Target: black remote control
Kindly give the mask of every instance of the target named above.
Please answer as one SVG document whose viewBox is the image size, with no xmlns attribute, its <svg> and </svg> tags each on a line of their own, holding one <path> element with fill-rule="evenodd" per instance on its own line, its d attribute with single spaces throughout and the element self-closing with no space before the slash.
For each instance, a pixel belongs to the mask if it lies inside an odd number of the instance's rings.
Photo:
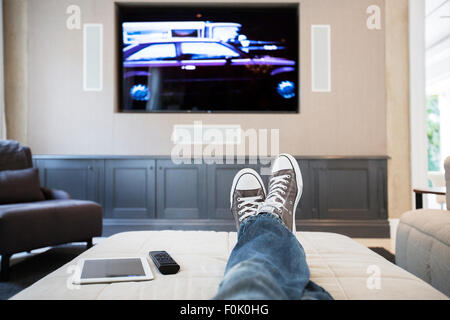
<svg viewBox="0 0 450 320">
<path fill-rule="evenodd" d="M 160 273 L 165 275 L 178 273 L 177 272 L 179 271 L 180 267 L 166 251 L 150 251 L 149 254 L 152 260 L 160 272 Z"/>
</svg>

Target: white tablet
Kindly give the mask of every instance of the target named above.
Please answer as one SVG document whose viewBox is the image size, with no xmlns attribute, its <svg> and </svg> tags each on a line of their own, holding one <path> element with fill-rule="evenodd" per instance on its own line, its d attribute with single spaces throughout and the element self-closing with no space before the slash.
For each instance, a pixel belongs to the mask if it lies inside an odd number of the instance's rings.
<svg viewBox="0 0 450 320">
<path fill-rule="evenodd" d="M 127 281 L 138 281 L 151 280 L 153 279 L 153 275 L 146 257 L 126 257 L 122 258 L 106 258 L 84 259 L 80 259 L 73 277 L 73 284 L 105 283 Z"/>
</svg>

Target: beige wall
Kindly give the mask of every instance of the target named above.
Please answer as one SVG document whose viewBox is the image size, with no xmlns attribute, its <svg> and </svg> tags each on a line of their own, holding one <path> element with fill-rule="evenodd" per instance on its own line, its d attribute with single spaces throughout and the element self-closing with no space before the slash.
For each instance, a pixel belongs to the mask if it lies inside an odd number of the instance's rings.
<svg viewBox="0 0 450 320">
<path fill-rule="evenodd" d="M 4 44 L 4 68 L 5 90 L 5 106 L 7 129 L 7 137 L 21 141 L 24 144 L 28 144 L 28 124 L 27 83 L 28 79 L 27 66 L 27 54 L 28 50 L 27 45 L 27 0 L 20 0 L 12 1 L 8 0 L 3 2 Z"/>
<path fill-rule="evenodd" d="M 35 153 L 48 154 L 140 154 L 169 155 L 172 147 L 170 139 L 173 125 L 191 123 L 199 119 L 205 124 L 239 124 L 244 128 L 280 128 L 280 150 L 297 155 L 387 155 L 386 133 L 386 106 L 384 68 L 384 31 L 369 31 L 366 27 L 366 8 L 372 4 L 379 4 L 384 12 L 384 0 L 301 0 L 301 113 L 294 115 L 246 115 L 206 114 L 202 115 L 170 114 L 126 114 L 116 113 L 115 87 L 116 81 L 114 7 L 113 0 L 28 0 L 28 54 L 26 63 L 28 67 L 28 112 L 25 138 L 19 134 L 19 140 L 25 139 Z M 104 23 L 104 90 L 100 92 L 82 92 L 82 30 L 71 31 L 66 28 L 66 7 L 71 4 L 78 4 L 82 9 L 82 23 Z M 332 93 L 312 93 L 310 82 L 310 24 L 331 24 L 332 40 Z M 15 133 L 11 130 L 10 137 L 15 138 Z"/>
<path fill-rule="evenodd" d="M 386 81 L 387 103 L 387 150 L 390 157 L 388 164 L 388 210 L 390 218 L 396 218 L 406 211 L 411 210 L 411 196 L 412 192 L 411 185 L 410 144 L 409 93 L 409 75 L 408 0 L 386 0 Z"/>
<path fill-rule="evenodd" d="M 169 155 L 172 147 L 170 139 L 173 124 L 188 124 L 200 119 L 205 124 L 239 124 L 244 128 L 280 128 L 280 151 L 300 155 L 387 155 L 393 158 L 388 162 L 389 215 L 396 217 L 410 207 L 410 193 L 408 85 L 408 33 L 407 0 L 300 0 L 301 6 L 300 34 L 301 40 L 301 113 L 294 115 L 275 115 L 179 114 L 122 114 L 116 112 L 115 86 L 116 78 L 114 7 L 114 0 L 5 0 L 5 57 L 7 120 L 9 137 L 31 146 L 34 153 L 49 154 Z M 82 92 L 82 30 L 71 31 L 66 29 L 66 7 L 72 4 L 80 5 L 82 12 L 82 23 L 104 23 L 104 90 L 100 92 Z M 310 24 L 330 24 L 332 32 L 332 93 L 312 93 L 310 82 Z M 366 8 L 374 3 L 380 6 L 384 21 L 382 31 L 369 31 L 366 27 Z"/>
</svg>

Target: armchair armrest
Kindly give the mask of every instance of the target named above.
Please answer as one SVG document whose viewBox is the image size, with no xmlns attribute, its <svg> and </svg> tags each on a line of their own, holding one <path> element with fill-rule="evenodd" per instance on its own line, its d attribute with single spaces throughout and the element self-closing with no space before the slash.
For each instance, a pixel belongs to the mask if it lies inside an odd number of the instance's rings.
<svg viewBox="0 0 450 320">
<path fill-rule="evenodd" d="M 70 195 L 65 191 L 62 190 L 50 189 L 42 187 L 41 186 L 41 191 L 42 191 L 46 200 L 64 200 L 71 199 Z"/>
</svg>

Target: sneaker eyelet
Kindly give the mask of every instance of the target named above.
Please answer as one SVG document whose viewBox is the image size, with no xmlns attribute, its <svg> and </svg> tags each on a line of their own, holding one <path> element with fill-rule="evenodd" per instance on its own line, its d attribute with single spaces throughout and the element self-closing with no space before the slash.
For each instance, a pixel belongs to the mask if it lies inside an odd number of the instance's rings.
<svg viewBox="0 0 450 320">
<path fill-rule="evenodd" d="M 238 196 L 237 201 L 241 201 L 241 198 L 239 197 Z"/>
<path fill-rule="evenodd" d="M 238 208 L 241 208 L 241 204 L 240 205 L 239 203 Z"/>
</svg>

